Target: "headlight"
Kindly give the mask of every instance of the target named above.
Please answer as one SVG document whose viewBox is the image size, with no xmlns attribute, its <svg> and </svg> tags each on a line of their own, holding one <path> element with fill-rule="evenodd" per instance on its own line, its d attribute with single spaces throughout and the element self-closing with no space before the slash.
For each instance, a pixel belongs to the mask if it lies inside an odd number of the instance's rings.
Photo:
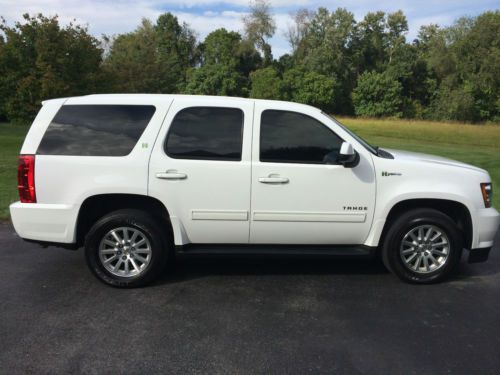
<svg viewBox="0 0 500 375">
<path fill-rule="evenodd" d="M 490 183 L 482 183 L 480 184 L 484 203 L 486 208 L 488 208 L 492 206 L 493 192 L 492 184 Z"/>
</svg>

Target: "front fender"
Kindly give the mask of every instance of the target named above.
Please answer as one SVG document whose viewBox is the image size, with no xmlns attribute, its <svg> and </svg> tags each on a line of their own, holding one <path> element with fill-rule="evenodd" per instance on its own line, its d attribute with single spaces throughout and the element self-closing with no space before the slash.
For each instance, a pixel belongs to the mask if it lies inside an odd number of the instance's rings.
<svg viewBox="0 0 500 375">
<path fill-rule="evenodd" d="M 381 237 L 386 225 L 387 218 L 394 207 L 401 203 L 416 200 L 429 200 L 444 201 L 458 203 L 465 207 L 469 213 L 471 219 L 472 229 L 472 247 L 476 247 L 478 240 L 477 227 L 475 224 L 477 221 L 477 213 L 473 204 L 473 202 L 462 195 L 450 193 L 427 191 L 419 191 L 421 192 L 403 193 L 390 198 L 384 205 L 378 205 L 376 210 L 372 227 L 368 236 L 364 244 L 367 246 L 379 246 Z"/>
</svg>

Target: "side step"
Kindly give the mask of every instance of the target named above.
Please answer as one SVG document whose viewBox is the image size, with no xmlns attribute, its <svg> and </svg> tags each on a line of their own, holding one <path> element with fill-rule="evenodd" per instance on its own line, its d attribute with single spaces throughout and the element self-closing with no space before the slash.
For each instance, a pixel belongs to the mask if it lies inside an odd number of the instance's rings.
<svg viewBox="0 0 500 375">
<path fill-rule="evenodd" d="M 370 258 L 375 256 L 377 248 L 360 245 L 276 245 L 222 244 L 187 244 L 189 245 L 176 246 L 176 250 L 177 254 L 188 255 L 207 255 L 230 256 L 264 256 L 268 255 L 275 256 L 299 256 L 322 257 L 349 258 Z"/>
</svg>

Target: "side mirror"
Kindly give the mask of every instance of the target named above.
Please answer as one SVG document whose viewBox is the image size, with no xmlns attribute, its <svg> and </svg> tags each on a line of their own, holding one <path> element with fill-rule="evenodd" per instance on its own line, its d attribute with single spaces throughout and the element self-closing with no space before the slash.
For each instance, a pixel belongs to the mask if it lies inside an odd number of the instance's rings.
<svg viewBox="0 0 500 375">
<path fill-rule="evenodd" d="M 359 154 L 356 152 L 351 144 L 347 142 L 343 142 L 340 149 L 338 161 L 341 164 L 346 168 L 352 168 L 356 166 L 359 162 Z"/>
</svg>

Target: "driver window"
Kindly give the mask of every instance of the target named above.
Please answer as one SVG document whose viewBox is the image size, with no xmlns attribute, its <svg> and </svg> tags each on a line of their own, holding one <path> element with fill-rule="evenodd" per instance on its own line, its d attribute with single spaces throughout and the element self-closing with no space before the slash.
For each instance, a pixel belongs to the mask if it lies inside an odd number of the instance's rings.
<svg viewBox="0 0 500 375">
<path fill-rule="evenodd" d="M 315 164 L 324 164 L 337 159 L 341 145 L 344 141 L 323 124 L 317 120 L 301 113 L 278 110 L 264 110 L 261 116 L 260 143 L 260 162 Z"/>
</svg>

